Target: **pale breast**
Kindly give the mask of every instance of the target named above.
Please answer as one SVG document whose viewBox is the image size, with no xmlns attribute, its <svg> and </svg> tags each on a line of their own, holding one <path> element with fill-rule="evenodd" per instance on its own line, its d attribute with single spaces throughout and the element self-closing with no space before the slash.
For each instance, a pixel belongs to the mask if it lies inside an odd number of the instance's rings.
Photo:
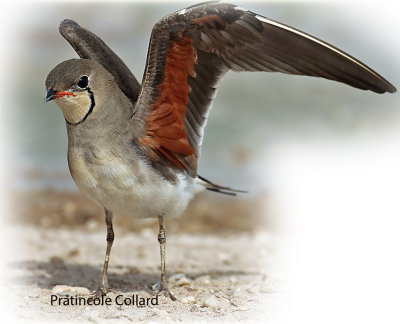
<svg viewBox="0 0 400 324">
<path fill-rule="evenodd" d="M 68 158 L 71 174 L 76 184 L 81 191 L 90 198 L 115 213 L 142 218 L 155 217 L 162 214 L 166 217 L 178 217 L 183 212 L 194 193 L 193 179 L 183 174 L 178 176 L 178 181 L 174 184 L 165 179 L 155 171 L 143 160 L 132 161 L 131 159 L 125 159 L 119 155 L 106 150 L 97 150 L 93 148 L 84 150 L 80 148 L 70 148 Z"/>
</svg>

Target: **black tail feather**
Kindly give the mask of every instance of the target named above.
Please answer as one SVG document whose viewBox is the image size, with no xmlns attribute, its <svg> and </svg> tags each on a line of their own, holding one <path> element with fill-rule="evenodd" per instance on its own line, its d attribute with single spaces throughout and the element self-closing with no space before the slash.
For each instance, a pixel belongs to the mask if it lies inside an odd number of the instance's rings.
<svg viewBox="0 0 400 324">
<path fill-rule="evenodd" d="M 210 181 L 199 175 L 197 177 L 201 180 L 207 184 L 205 186 L 207 190 L 233 196 L 236 196 L 238 192 L 239 193 L 247 193 L 247 191 L 234 189 L 228 187 L 222 186 L 215 184 Z"/>
</svg>

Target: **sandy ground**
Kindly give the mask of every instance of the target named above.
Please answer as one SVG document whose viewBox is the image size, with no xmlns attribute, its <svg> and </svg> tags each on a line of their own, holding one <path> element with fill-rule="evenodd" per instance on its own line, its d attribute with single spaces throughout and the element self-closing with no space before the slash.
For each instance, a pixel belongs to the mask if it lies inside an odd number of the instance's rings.
<svg viewBox="0 0 400 324">
<path fill-rule="evenodd" d="M 117 305 L 115 299 L 117 295 L 147 297 L 155 296 L 154 286 L 159 282 L 159 248 L 157 240 L 157 227 L 151 221 L 133 231 L 125 223 L 115 227 L 116 237 L 110 260 L 109 279 L 114 291 L 108 295 L 112 301 L 110 306 L 65 306 L 51 305 L 51 294 L 65 297 L 77 295 L 73 288 L 69 293 L 67 288 L 55 291 L 57 285 L 66 285 L 72 287 L 85 287 L 91 292 L 98 286 L 105 249 L 105 229 L 97 225 L 97 216 L 89 217 L 82 226 L 69 226 L 64 214 L 59 217 L 60 224 L 50 224 L 42 220 L 66 203 L 77 204 L 71 210 L 74 215 L 80 214 L 81 198 L 75 194 L 57 194 L 58 200 L 48 193 L 35 193 L 21 209 L 26 212 L 29 206 L 33 221 L 27 223 L 24 212 L 20 211 L 8 232 L 13 237 L 18 237 L 19 241 L 14 254 L 8 260 L 8 288 L 15 293 L 15 300 L 12 304 L 13 311 L 19 318 L 31 321 L 57 320 L 101 323 L 142 321 L 147 322 L 216 322 L 255 321 L 274 318 L 280 311 L 284 296 L 282 280 L 276 266 L 275 237 L 256 221 L 242 220 L 247 224 L 241 232 L 237 223 L 228 231 L 219 231 L 215 224 L 210 224 L 208 235 L 206 229 L 207 220 L 197 220 L 197 232 L 191 226 L 175 225 L 186 221 L 167 221 L 167 267 L 170 289 L 178 300 L 173 301 L 161 296 L 158 305 L 140 307 L 129 305 Z M 227 201 L 222 200 L 222 206 L 228 206 Z M 194 205 L 203 204 L 198 200 Z M 211 205 L 219 203 L 210 201 Z"/>
</svg>

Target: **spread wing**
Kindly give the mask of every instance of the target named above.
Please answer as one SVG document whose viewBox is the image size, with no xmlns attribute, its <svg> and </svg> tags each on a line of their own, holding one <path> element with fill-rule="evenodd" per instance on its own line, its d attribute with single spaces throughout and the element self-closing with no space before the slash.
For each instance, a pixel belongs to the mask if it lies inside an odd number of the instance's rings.
<svg viewBox="0 0 400 324">
<path fill-rule="evenodd" d="M 61 22 L 59 29 L 61 34 L 71 45 L 80 57 L 84 59 L 89 59 L 99 63 L 114 76 L 114 78 L 119 87 L 132 103 L 135 103 L 139 94 L 140 89 L 140 85 L 139 83 L 128 68 L 123 62 L 100 38 L 88 30 L 82 27 L 73 20 L 66 19 Z"/>
<path fill-rule="evenodd" d="M 135 111 L 146 119 L 145 132 L 139 141 L 151 160 L 185 170 L 188 174 L 195 176 L 203 132 L 212 102 L 215 97 L 218 84 L 228 70 L 239 71 L 264 71 L 320 77 L 341 82 L 360 89 L 373 91 L 378 93 L 395 92 L 395 88 L 375 71 L 348 54 L 321 40 L 295 29 L 233 5 L 220 3 L 212 4 L 208 3 L 187 8 L 163 18 L 153 28 L 142 86 Z"/>
</svg>

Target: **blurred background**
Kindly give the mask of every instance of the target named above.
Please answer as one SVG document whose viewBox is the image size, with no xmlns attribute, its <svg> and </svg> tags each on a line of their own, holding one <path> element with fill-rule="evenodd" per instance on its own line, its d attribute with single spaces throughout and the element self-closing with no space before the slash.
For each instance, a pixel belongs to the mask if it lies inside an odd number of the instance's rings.
<svg viewBox="0 0 400 324">
<path fill-rule="evenodd" d="M 230 72 L 222 83 L 207 126 L 198 173 L 216 183 L 250 191 L 236 198 L 207 193 L 195 200 L 180 223 L 173 223 L 190 231 L 215 231 L 219 232 L 254 231 L 261 227 L 276 230 L 276 221 L 270 210 L 271 180 L 274 176 L 271 165 L 276 149 L 285 143 L 295 141 L 305 143 L 319 139 L 340 139 L 346 141 L 363 134 L 380 134 L 393 126 L 399 115 L 399 100 L 397 95 L 381 95 L 356 89 L 327 80 L 271 73 L 234 73 Z M 155 22 L 164 16 L 194 2 L 177 2 L 83 2 L 53 3 L 27 2 L 22 9 L 16 6 L 11 9 L 15 15 L 13 41 L 9 44 L 8 85 L 11 108 L 3 111 L 7 132 L 7 163 L 12 171 L 7 173 L 7 185 L 13 193 L 13 206 L 18 206 L 14 220 L 45 227 L 70 226 L 85 226 L 95 229 L 103 225 L 101 210 L 79 194 L 69 174 L 66 157 L 67 141 L 64 118 L 55 103 L 44 104 L 44 81 L 49 71 L 60 62 L 78 56 L 58 32 L 58 24 L 65 18 L 73 19 L 102 38 L 123 60 L 138 79 L 142 78 L 151 30 Z M 297 28 L 331 43 L 359 59 L 381 74 L 396 86 L 400 84 L 396 54 L 391 49 L 391 33 L 382 33 L 384 26 L 376 27 L 356 4 L 335 3 L 259 2 L 235 1 L 235 3 L 255 12 Z M 136 229 L 142 226 L 131 220 L 121 220 L 130 224 L 127 228 Z M 381 7 L 375 13 L 382 16 L 388 8 Z"/>
</svg>

